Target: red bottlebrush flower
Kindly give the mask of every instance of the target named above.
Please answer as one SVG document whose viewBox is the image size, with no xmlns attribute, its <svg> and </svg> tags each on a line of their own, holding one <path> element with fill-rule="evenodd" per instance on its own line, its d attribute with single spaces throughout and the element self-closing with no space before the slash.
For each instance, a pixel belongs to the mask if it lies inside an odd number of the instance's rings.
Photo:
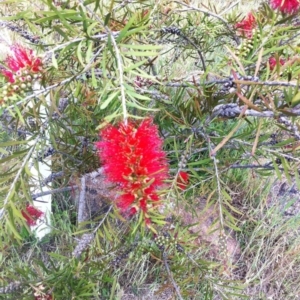
<svg viewBox="0 0 300 300">
<path fill-rule="evenodd" d="M 43 295 L 41 295 L 35 296 L 34 300 L 52 300 L 53 299 L 51 295 L 45 294 Z"/>
<path fill-rule="evenodd" d="M 269 60 L 270 70 L 274 70 L 277 65 L 277 61 L 275 57 L 270 57 Z M 286 64 L 285 63 L 285 60 L 282 58 L 279 59 L 279 64 L 282 65 Z"/>
<path fill-rule="evenodd" d="M 184 172 L 185 171 L 180 171 L 177 178 L 177 187 L 181 189 L 181 190 L 185 190 L 187 186 L 189 180 L 189 176 L 188 173 Z"/>
<path fill-rule="evenodd" d="M 165 153 L 162 149 L 163 142 L 159 136 L 157 126 L 153 124 L 153 120 L 148 118 L 144 120 L 138 125 L 134 122 L 129 121 L 127 125 L 121 123 L 116 127 L 109 125 L 100 132 L 101 141 L 95 144 L 99 152 L 99 156 L 104 168 L 107 180 L 118 185 L 122 193 L 117 200 L 117 206 L 125 213 L 135 214 L 140 208 L 145 214 L 147 211 L 147 206 L 152 203 L 158 201 L 157 188 L 162 185 L 164 181 L 168 176 L 168 167 Z"/>
<path fill-rule="evenodd" d="M 15 79 L 14 81 L 14 75 L 11 71 L 7 70 L 3 70 L 2 73 L 8 80 L 10 83 L 14 83 Z"/>
<path fill-rule="evenodd" d="M 40 72 L 41 71 L 42 63 L 41 59 L 36 57 L 33 53 L 33 50 L 29 49 L 27 49 L 18 44 L 15 45 L 11 47 L 12 55 L 10 55 L 6 58 L 5 62 L 8 68 L 8 70 L 3 70 L 2 73 L 8 80 L 9 82 L 14 83 L 15 81 L 15 73 L 23 69 L 29 72 L 28 73 L 28 74 Z"/>
<path fill-rule="evenodd" d="M 270 5 L 273 9 L 277 9 L 282 12 L 288 14 L 292 14 L 298 11 L 300 7 L 300 3 L 299 0 L 270 0 Z"/>
<path fill-rule="evenodd" d="M 256 26 L 256 22 L 255 18 L 252 13 L 251 11 L 241 22 L 236 23 L 234 27 L 238 30 L 239 34 L 247 38 L 252 38 L 253 33 L 252 32 L 253 30 Z"/>
<path fill-rule="evenodd" d="M 27 223 L 29 226 L 33 226 L 36 225 L 37 220 L 43 215 L 43 212 L 31 205 L 28 205 L 25 210 L 24 210 L 21 212 L 23 217 L 25 218 Z"/>
</svg>

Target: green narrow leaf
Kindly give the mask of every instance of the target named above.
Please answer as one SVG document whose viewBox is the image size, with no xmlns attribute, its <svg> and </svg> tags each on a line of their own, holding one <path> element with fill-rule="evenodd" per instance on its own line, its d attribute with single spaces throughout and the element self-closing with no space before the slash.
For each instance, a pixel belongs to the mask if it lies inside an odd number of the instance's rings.
<svg viewBox="0 0 300 300">
<path fill-rule="evenodd" d="M 278 165 L 275 160 L 273 156 L 272 158 L 273 166 L 274 168 L 278 179 L 282 180 L 281 172 L 280 171 L 278 167 Z"/>
<path fill-rule="evenodd" d="M 21 176 L 20 178 L 22 190 L 24 194 L 26 199 L 30 202 L 32 200 L 30 194 L 28 193 L 29 189 L 23 177 Z"/>
<path fill-rule="evenodd" d="M 125 72 L 130 72 L 131 70 L 136 69 L 145 64 L 145 62 L 146 64 L 148 60 L 146 59 L 143 60 L 138 62 L 134 64 L 129 65 L 128 67 L 124 68 L 124 72 L 127 73 Z"/>
<path fill-rule="evenodd" d="M 115 299 L 114 296 L 116 291 L 117 279 L 115 276 L 113 282 L 112 287 L 110 292 L 110 296 L 109 300 L 111 300 Z"/>
<path fill-rule="evenodd" d="M 285 158 L 283 158 L 281 159 L 284 170 L 285 175 L 290 185 L 292 183 L 291 178 L 289 172 L 289 167 Z"/>
<path fill-rule="evenodd" d="M 296 167 L 294 174 L 295 172 L 295 178 L 296 184 L 298 189 L 300 190 L 300 182 L 298 170 Z"/>
<path fill-rule="evenodd" d="M 93 53 L 93 41 L 89 40 L 87 41 L 88 47 L 86 54 L 85 60 L 86 64 L 89 64 L 91 60 Z"/>
<path fill-rule="evenodd" d="M 92 24 L 88 26 L 86 33 L 87 33 L 88 37 L 91 37 L 92 35 L 92 31 L 98 24 L 98 22 L 96 22 L 92 23 Z"/>
<path fill-rule="evenodd" d="M 112 101 L 117 97 L 119 96 L 120 91 L 117 91 L 111 94 L 110 95 L 100 106 L 100 109 L 105 109 L 110 103 Z"/>
<path fill-rule="evenodd" d="M 208 165 L 211 161 L 211 159 L 205 159 L 201 160 L 193 162 L 188 163 L 188 166 L 192 166 L 203 165 Z"/>
<path fill-rule="evenodd" d="M 83 10 L 81 5 L 79 5 L 78 8 L 79 8 L 79 12 L 82 18 L 83 29 L 85 33 L 86 32 L 88 28 L 88 23 L 87 19 L 88 19 L 84 11 Z"/>
<path fill-rule="evenodd" d="M 107 26 L 109 22 L 111 15 L 111 13 L 108 13 L 105 17 L 104 22 L 104 26 Z"/>
<path fill-rule="evenodd" d="M 52 64 L 56 70 L 57 68 L 58 70 L 58 65 L 57 61 L 55 57 L 55 53 L 53 51 L 52 56 Z"/>
<path fill-rule="evenodd" d="M 160 109 L 157 108 L 157 109 L 146 107 L 144 107 L 134 102 L 132 102 L 128 101 L 127 106 L 130 107 L 136 108 L 144 111 L 154 111 L 156 112 L 160 110 Z"/>
<path fill-rule="evenodd" d="M 175 137 L 174 138 L 174 146 L 175 154 L 177 158 L 178 161 L 179 159 L 179 154 L 178 150 L 177 141 Z"/>
<path fill-rule="evenodd" d="M 100 130 L 101 129 L 107 125 L 107 123 L 109 123 L 113 120 L 123 115 L 121 114 L 123 113 L 121 113 L 117 111 L 113 112 L 115 113 L 109 115 L 104 118 L 104 121 L 99 124 L 96 128 L 96 130 Z"/>
<path fill-rule="evenodd" d="M 0 152 L 4 154 L 4 155 L 8 155 L 10 153 L 4 149 L 3 150 L 0 146 Z"/>
<path fill-rule="evenodd" d="M 81 48 L 82 48 L 82 43 L 85 41 L 81 41 L 77 47 L 76 52 L 77 56 L 79 60 L 79 61 L 84 68 L 85 66 L 85 65 L 83 60 Z"/>
<path fill-rule="evenodd" d="M 300 103 L 300 92 L 299 92 L 292 98 L 291 102 L 293 108 L 294 107 Z"/>
<path fill-rule="evenodd" d="M 13 216 L 15 216 L 21 219 L 23 218 L 23 216 L 19 209 L 18 210 L 12 201 L 10 204 L 10 206 L 12 210 Z"/>
<path fill-rule="evenodd" d="M 68 35 L 62 30 L 60 26 L 53 26 L 52 28 L 60 35 L 65 39 L 67 40 L 68 39 Z"/>
<path fill-rule="evenodd" d="M 34 176 L 31 172 L 29 167 L 27 163 L 24 168 L 25 172 L 28 176 L 33 177 Z"/>
<path fill-rule="evenodd" d="M 157 52 L 143 51 L 127 51 L 123 54 L 126 54 L 126 56 L 133 56 L 137 57 L 142 56 L 148 56 L 146 57 L 152 56 L 156 56 L 157 54 Z"/>
<path fill-rule="evenodd" d="M 15 225 L 12 223 L 10 218 L 8 217 L 6 217 L 6 224 L 11 231 L 14 235 L 14 237 L 18 240 L 22 240 L 22 238 L 18 231 L 16 229 Z"/>
<path fill-rule="evenodd" d="M 109 240 L 109 241 L 113 241 L 113 239 L 112 239 L 110 231 L 108 230 L 105 224 L 103 224 L 102 227 L 104 229 L 105 233 L 105 238 Z"/>
<path fill-rule="evenodd" d="M 127 23 L 123 29 L 122 29 L 117 38 L 116 41 L 118 43 L 125 37 L 129 29 L 136 19 L 136 18 L 134 15 Z"/>
<path fill-rule="evenodd" d="M 91 71 L 92 79 L 92 85 L 95 89 L 96 88 L 98 87 L 96 75 L 95 77 L 95 70 L 93 67 Z"/>
<path fill-rule="evenodd" d="M 24 140 L 22 141 L 9 141 L 0 143 L 0 147 L 7 147 L 17 145 L 27 144 L 30 141 L 28 140 Z"/>
<path fill-rule="evenodd" d="M 143 26 L 141 27 L 135 28 L 131 30 L 128 31 L 125 35 L 125 37 L 127 37 L 134 34 L 139 32 L 147 28 L 147 26 Z"/>
<path fill-rule="evenodd" d="M 14 105 L 14 109 L 16 112 L 22 124 L 26 124 L 25 123 L 24 119 L 19 109 L 16 105 Z"/>
<path fill-rule="evenodd" d="M 120 47 L 123 47 L 135 50 L 142 50 L 140 51 L 147 50 L 161 50 L 162 48 L 162 46 L 154 45 L 150 45 L 134 44 L 120 44 Z"/>
<path fill-rule="evenodd" d="M 127 90 L 126 93 L 127 94 L 133 98 L 141 100 L 149 101 L 152 99 L 147 96 L 142 95 L 137 93 L 136 92 Z"/>
</svg>

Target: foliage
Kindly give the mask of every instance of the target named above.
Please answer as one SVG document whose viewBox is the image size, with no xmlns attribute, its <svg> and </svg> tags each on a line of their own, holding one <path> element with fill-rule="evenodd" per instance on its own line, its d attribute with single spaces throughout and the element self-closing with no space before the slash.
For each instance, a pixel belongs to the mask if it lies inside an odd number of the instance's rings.
<svg viewBox="0 0 300 300">
<path fill-rule="evenodd" d="M 137 295 L 147 285 L 149 300 L 169 292 L 181 299 L 240 299 L 248 297 L 263 269 L 266 278 L 271 269 L 259 260 L 259 254 L 271 259 L 278 240 L 292 274 L 293 285 L 287 280 L 281 282 L 285 290 L 279 297 L 293 297 L 292 290 L 299 289 L 300 279 L 296 278 L 299 247 L 298 222 L 296 216 L 287 221 L 279 216 L 278 203 L 271 208 L 260 182 L 264 185 L 272 178 L 284 179 L 300 188 L 298 169 L 299 159 L 299 50 L 297 39 L 300 26 L 296 8 L 281 11 L 276 1 L 263 2 L 259 8 L 242 16 L 233 6 L 223 13 L 212 5 L 198 7 L 179 1 L 104 1 L 100 0 L 58 1 L 43 0 L 30 3 L 22 1 L 1 2 L 3 32 L 10 32 L 14 41 L 6 40 L 9 58 L 4 55 L 1 70 L 1 128 L 0 225 L 1 244 L 0 253 L 1 277 L 0 299 L 17 299 L 125 299 L 127 293 Z M 118 210 L 116 189 L 105 182 L 105 198 L 91 184 L 93 175 L 105 162 L 99 160 L 95 144 L 108 147 L 109 141 L 96 143 L 107 124 L 143 124 L 150 117 L 157 126 L 169 164 L 169 179 L 156 195 L 159 204 L 143 210 L 151 215 L 153 223 L 146 228 L 143 213 L 129 216 Z M 53 190 L 52 232 L 41 240 L 36 239 L 23 213 L 38 196 L 36 191 L 47 185 Z M 80 204 L 87 192 L 97 195 L 101 207 L 87 217 L 80 214 Z M 240 259 L 251 260 L 251 255 L 257 251 L 253 265 L 255 276 L 230 252 L 228 242 L 234 238 L 240 242 Z M 41 163 L 51 162 L 52 175 L 47 179 L 32 173 Z M 151 179 L 133 190 L 137 193 L 145 193 L 145 184 L 152 184 Z M 30 77 L 30 85 L 22 86 L 25 76 L 31 76 L 31 71 L 40 75 Z M 206 233 L 203 225 L 206 214 L 212 220 Z M 153 147 L 161 143 L 153 132 Z M 258 297 L 267 297 L 270 290 L 264 289 Z M 291 232 L 290 243 L 283 239 L 287 232 Z M 273 269 L 279 269 L 273 257 L 270 261 Z M 128 181 L 132 187 L 136 178 L 129 177 Z M 268 248 L 263 248 L 259 242 L 267 241 Z M 80 193 L 78 202 L 74 200 L 76 193 Z M 252 191 L 259 191 L 259 197 Z M 274 283 L 278 278 L 273 274 Z"/>
</svg>

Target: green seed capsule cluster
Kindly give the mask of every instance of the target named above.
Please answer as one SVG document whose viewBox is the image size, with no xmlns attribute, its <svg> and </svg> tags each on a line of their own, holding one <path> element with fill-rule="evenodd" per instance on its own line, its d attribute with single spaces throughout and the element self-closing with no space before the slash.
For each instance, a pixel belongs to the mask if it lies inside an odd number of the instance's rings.
<svg viewBox="0 0 300 300">
<path fill-rule="evenodd" d="M 4 107 L 12 104 L 15 98 L 14 95 L 19 95 L 24 97 L 25 96 L 27 92 L 29 92 L 33 90 L 33 85 L 36 81 L 40 81 L 42 77 L 42 73 L 38 73 L 30 74 L 28 70 L 20 70 L 18 71 L 17 71 L 13 78 L 15 82 L 11 83 L 9 82 L 5 84 L 2 88 L 2 95 L 0 95 L 0 106 Z"/>
<path fill-rule="evenodd" d="M 226 237 L 224 233 L 220 233 L 218 243 L 220 254 L 220 255 L 222 258 L 226 258 L 227 256 L 227 241 Z"/>
<path fill-rule="evenodd" d="M 174 249 L 180 253 L 183 253 L 184 251 L 183 247 L 181 246 L 173 236 L 171 236 L 166 232 L 165 232 L 161 235 L 156 236 L 154 240 L 156 244 L 160 251 L 164 251 L 166 249 Z"/>
<path fill-rule="evenodd" d="M 185 150 L 183 154 L 182 154 L 178 165 L 179 169 L 184 169 L 186 166 L 188 161 L 189 155 L 188 150 Z"/>
<path fill-rule="evenodd" d="M 135 256 L 140 257 L 146 252 L 148 252 L 152 249 L 151 248 L 148 241 L 144 240 L 140 241 L 142 242 L 137 243 L 137 244 L 135 248 Z"/>
<path fill-rule="evenodd" d="M 258 42 L 261 38 L 261 36 L 260 32 L 256 29 L 254 30 L 253 31 L 253 36 L 250 38 L 245 39 L 236 53 L 237 56 L 240 56 L 244 58 L 252 51 L 255 42 L 255 40 L 257 44 Z"/>
</svg>

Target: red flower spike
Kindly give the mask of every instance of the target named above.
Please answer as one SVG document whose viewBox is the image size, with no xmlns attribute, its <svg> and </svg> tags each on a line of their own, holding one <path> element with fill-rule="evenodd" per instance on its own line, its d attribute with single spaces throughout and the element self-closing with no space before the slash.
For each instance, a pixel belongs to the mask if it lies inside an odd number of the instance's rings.
<svg viewBox="0 0 300 300">
<path fill-rule="evenodd" d="M 256 22 L 255 18 L 252 13 L 251 11 L 241 22 L 236 23 L 234 27 L 237 29 L 240 34 L 241 35 L 247 38 L 252 38 L 253 33 L 252 32 L 253 30 L 256 26 Z"/>
<path fill-rule="evenodd" d="M 145 224 L 147 227 L 151 227 L 152 221 L 151 223 L 151 219 L 147 218 L 145 218 Z"/>
<path fill-rule="evenodd" d="M 18 44 L 15 45 L 11 47 L 12 55 L 10 55 L 6 58 L 5 62 L 9 70 L 3 70 L 2 73 L 5 77 L 6 76 L 9 81 L 9 82 L 14 83 L 15 81 L 14 74 L 23 69 L 26 70 L 30 73 L 35 73 L 40 72 L 42 66 L 42 62 L 40 58 L 35 57 L 34 53 L 33 55 L 33 50 L 25 48 Z"/>
<path fill-rule="evenodd" d="M 271 71 L 274 70 L 277 65 L 277 61 L 275 57 L 270 57 L 269 60 L 270 69 Z M 285 64 L 285 60 L 281 58 L 279 59 L 279 63 L 281 66 Z"/>
<path fill-rule="evenodd" d="M 187 187 L 187 185 L 189 181 L 189 177 L 188 173 L 184 172 L 185 171 L 180 171 L 177 178 L 177 187 L 181 189 L 181 190 L 185 190 Z"/>
<path fill-rule="evenodd" d="M 25 218 L 27 223 L 29 226 L 33 226 L 36 225 L 37 220 L 43 215 L 43 212 L 39 210 L 33 206 L 32 205 L 28 205 L 25 210 L 24 210 L 21 212 L 23 217 Z"/>
<path fill-rule="evenodd" d="M 7 78 L 10 83 L 14 83 L 15 79 L 14 81 L 14 75 L 11 71 L 7 70 L 2 70 L 2 74 Z"/>
<path fill-rule="evenodd" d="M 277 9 L 283 13 L 290 14 L 292 14 L 298 11 L 300 7 L 300 3 L 299 0 L 270 0 L 270 5 L 273 10 Z"/>
<path fill-rule="evenodd" d="M 119 123 L 116 127 L 109 125 L 100 132 L 101 141 L 96 144 L 99 154 L 100 159 L 103 164 L 104 170 L 108 181 L 118 185 L 122 193 L 116 201 L 117 205 L 123 213 L 132 215 L 139 209 L 146 213 L 148 205 L 153 203 L 159 200 L 156 190 L 160 186 L 168 176 L 168 167 L 165 153 L 162 149 L 163 142 L 159 136 L 157 126 L 153 124 L 153 120 L 149 118 L 142 121 L 139 125 L 134 122 L 129 121 L 127 125 L 123 123 Z"/>
</svg>

